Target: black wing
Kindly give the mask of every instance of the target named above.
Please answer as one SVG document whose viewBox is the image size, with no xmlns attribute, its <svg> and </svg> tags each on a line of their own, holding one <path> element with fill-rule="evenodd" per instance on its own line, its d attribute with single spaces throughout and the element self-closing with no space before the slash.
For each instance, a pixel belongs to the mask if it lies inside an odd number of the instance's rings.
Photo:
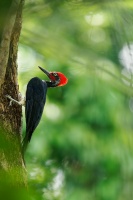
<svg viewBox="0 0 133 200">
<path fill-rule="evenodd" d="M 26 134 L 23 143 L 24 152 L 25 151 L 28 144 L 28 141 L 29 143 L 32 136 L 32 134 L 38 125 L 40 121 L 43 111 L 46 99 L 47 88 L 47 84 L 46 82 L 39 79 L 40 78 L 35 77 L 30 80 L 27 86 L 26 97 L 26 106 L 25 110 L 26 124 Z"/>
</svg>

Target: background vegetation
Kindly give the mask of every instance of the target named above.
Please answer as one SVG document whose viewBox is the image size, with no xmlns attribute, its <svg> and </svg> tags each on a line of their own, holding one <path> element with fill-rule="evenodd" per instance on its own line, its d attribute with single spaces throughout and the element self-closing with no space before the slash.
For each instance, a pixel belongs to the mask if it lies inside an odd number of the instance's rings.
<svg viewBox="0 0 133 200">
<path fill-rule="evenodd" d="M 19 78 L 20 90 L 24 95 L 27 83 L 32 77 L 37 76 L 45 80 L 45 75 L 36 67 L 39 65 L 50 71 L 61 71 L 68 77 L 69 81 L 66 87 L 50 89 L 48 90 L 47 99 L 42 119 L 34 134 L 27 151 L 26 157 L 31 195 L 33 199 L 58 200 L 131 200 L 133 196 L 133 111 L 132 69 L 133 64 L 132 55 L 133 27 L 132 23 L 133 19 L 133 5 L 132 1 L 126 0 L 125 1 L 119 0 L 106 1 L 86 0 L 61 1 L 57 0 L 33 0 L 26 2 L 23 14 L 23 27 L 20 40 L 18 61 L 19 69 Z M 23 132 L 25 132 L 25 124 L 23 121 Z"/>
</svg>

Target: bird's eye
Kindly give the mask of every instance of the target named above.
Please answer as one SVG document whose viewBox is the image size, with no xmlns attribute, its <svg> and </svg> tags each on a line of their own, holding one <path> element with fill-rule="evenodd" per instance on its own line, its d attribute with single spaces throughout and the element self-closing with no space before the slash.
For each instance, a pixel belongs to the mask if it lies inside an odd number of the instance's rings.
<svg viewBox="0 0 133 200">
<path fill-rule="evenodd" d="M 58 76 L 57 73 L 53 72 L 54 77 L 55 76 Z"/>
</svg>

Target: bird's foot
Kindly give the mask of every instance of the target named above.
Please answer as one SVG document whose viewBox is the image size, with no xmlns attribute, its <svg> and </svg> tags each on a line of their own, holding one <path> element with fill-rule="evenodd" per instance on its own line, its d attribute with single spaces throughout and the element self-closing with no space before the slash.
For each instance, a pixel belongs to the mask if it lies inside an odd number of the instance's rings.
<svg viewBox="0 0 133 200">
<path fill-rule="evenodd" d="M 23 98 L 21 93 L 20 92 L 18 98 L 19 99 L 19 103 L 23 106 L 25 106 L 25 102 L 26 100 L 24 96 Z"/>
<path fill-rule="evenodd" d="M 10 101 L 9 106 L 13 105 L 12 104 L 12 102 L 18 103 L 17 104 L 22 106 L 23 105 L 25 104 L 21 101 L 18 101 L 14 99 L 9 95 L 6 95 L 6 96 Z"/>
</svg>

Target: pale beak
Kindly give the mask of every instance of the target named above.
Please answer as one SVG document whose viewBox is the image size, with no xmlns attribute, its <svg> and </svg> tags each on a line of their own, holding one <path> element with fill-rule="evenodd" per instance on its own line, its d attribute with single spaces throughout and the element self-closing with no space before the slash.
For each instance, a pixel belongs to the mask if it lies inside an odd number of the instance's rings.
<svg viewBox="0 0 133 200">
<path fill-rule="evenodd" d="M 50 75 L 50 73 L 46 70 L 39 66 L 38 66 L 40 69 L 41 70 L 49 77 Z"/>
</svg>

